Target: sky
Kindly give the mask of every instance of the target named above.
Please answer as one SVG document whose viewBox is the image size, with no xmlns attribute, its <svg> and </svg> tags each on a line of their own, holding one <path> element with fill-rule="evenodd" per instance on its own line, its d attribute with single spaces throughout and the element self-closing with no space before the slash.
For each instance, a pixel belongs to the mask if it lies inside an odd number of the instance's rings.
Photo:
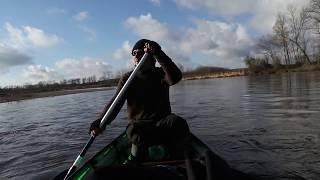
<svg viewBox="0 0 320 180">
<path fill-rule="evenodd" d="M 243 58 L 253 53 L 256 40 L 263 35 L 272 32 L 272 27 L 278 12 L 285 12 L 289 5 L 299 7 L 306 5 L 309 0 L 158 0 L 109 0 L 105 1 L 91 0 L 31 0 L 27 1 L 15 0 L 1 0 L 0 5 L 0 87 L 15 85 L 33 84 L 42 81 L 59 81 L 64 79 L 81 78 L 95 75 L 97 78 L 130 69 L 132 65 L 131 49 L 135 42 L 142 38 L 153 40 L 160 44 L 164 52 L 170 56 L 174 62 L 185 69 L 189 69 L 201 66 L 215 66 L 229 68 L 239 68 L 244 67 Z"/>
</svg>

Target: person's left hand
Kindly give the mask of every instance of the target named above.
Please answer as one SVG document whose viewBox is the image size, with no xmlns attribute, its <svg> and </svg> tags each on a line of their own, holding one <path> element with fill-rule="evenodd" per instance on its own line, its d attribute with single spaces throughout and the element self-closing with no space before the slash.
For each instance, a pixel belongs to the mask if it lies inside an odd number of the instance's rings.
<svg viewBox="0 0 320 180">
<path fill-rule="evenodd" d="M 97 136 L 103 132 L 103 129 L 100 128 L 100 124 L 101 120 L 100 119 L 96 119 L 98 120 L 93 121 L 90 126 L 89 133 L 91 136 Z"/>
<path fill-rule="evenodd" d="M 150 42 L 146 42 L 144 47 L 144 51 L 147 53 L 154 54 L 152 55 L 157 55 L 159 54 L 161 50 L 161 46 L 157 43 L 154 41 L 148 41 Z"/>
</svg>

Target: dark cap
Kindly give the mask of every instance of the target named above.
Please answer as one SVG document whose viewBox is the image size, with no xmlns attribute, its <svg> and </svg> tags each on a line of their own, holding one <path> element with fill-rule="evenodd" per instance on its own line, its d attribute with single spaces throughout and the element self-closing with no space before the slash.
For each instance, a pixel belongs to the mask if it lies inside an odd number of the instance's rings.
<svg viewBox="0 0 320 180">
<path fill-rule="evenodd" d="M 139 40 L 135 43 L 135 44 L 132 49 L 132 53 L 133 55 L 133 50 L 138 49 L 142 49 L 143 51 L 145 43 L 151 41 L 147 39 L 141 39 Z"/>
</svg>

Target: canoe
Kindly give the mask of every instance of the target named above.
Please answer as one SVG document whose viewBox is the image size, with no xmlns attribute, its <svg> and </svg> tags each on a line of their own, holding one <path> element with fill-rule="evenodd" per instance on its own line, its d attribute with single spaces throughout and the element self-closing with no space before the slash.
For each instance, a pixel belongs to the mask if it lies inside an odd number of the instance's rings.
<svg viewBox="0 0 320 180">
<path fill-rule="evenodd" d="M 168 180 L 173 179 L 190 180 L 207 179 L 205 180 L 214 179 L 246 179 L 244 180 L 256 179 L 251 176 L 231 168 L 224 160 L 210 150 L 210 148 L 198 138 L 195 135 L 191 134 L 188 143 L 188 150 L 177 155 L 173 156 L 168 155 L 169 152 L 165 151 L 161 146 L 154 146 L 149 148 L 149 155 L 144 162 L 138 164 L 140 165 L 125 164 L 130 154 L 130 144 L 126 135 L 126 133 L 123 133 L 101 150 L 90 159 L 68 176 L 68 180 L 104 179 L 144 179 L 153 180 L 164 179 Z M 54 180 L 58 180 L 63 179 L 67 171 L 65 170 L 55 177 Z"/>
</svg>

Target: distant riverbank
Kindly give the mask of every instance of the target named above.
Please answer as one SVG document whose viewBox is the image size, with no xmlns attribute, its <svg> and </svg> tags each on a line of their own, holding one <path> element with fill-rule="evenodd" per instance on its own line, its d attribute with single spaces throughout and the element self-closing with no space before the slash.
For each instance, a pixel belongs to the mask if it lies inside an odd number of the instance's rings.
<svg viewBox="0 0 320 180">
<path fill-rule="evenodd" d="M 320 71 L 320 64 L 312 64 L 314 65 L 292 66 L 288 66 L 276 69 L 267 69 L 257 72 L 252 72 L 247 68 L 227 70 L 216 72 L 200 73 L 184 74 L 183 80 L 198 80 L 203 79 L 224 78 L 228 78 L 233 77 L 253 75 L 266 74 L 282 73 L 293 72 L 303 72 Z M 72 94 L 84 93 L 88 92 L 101 91 L 113 89 L 116 87 L 114 86 L 110 87 L 103 87 L 91 88 L 93 87 L 88 88 L 74 89 L 61 90 L 53 91 L 39 92 L 31 93 L 33 92 L 23 93 L 25 92 L 10 94 L 11 95 L 5 94 L 0 94 L 0 103 L 25 100 L 30 99 L 48 97 L 65 95 Z"/>
<path fill-rule="evenodd" d="M 0 103 L 25 100 L 30 99 L 48 97 L 65 95 L 72 94 L 83 93 L 97 91 L 102 91 L 112 89 L 114 89 L 119 79 L 112 79 L 114 80 L 109 80 L 103 85 L 98 83 L 99 87 L 95 87 L 94 88 L 95 84 L 91 84 L 90 86 L 76 84 L 73 86 L 73 84 L 67 85 L 67 89 L 59 89 L 47 87 L 47 88 L 42 87 L 36 88 L 32 90 L 22 89 L 24 88 L 16 89 L 11 90 L 13 91 L 9 91 L 2 93 L 0 91 Z M 247 75 L 247 69 L 237 69 L 229 70 L 221 68 L 203 68 L 198 71 L 187 72 L 183 74 L 183 80 L 194 80 L 198 79 L 219 78 L 223 78 L 230 77 Z"/>
<path fill-rule="evenodd" d="M 250 73 L 249 72 L 247 68 L 243 68 L 239 69 L 236 69 L 224 71 L 219 72 L 203 73 L 189 75 L 185 75 L 183 78 L 183 80 L 193 80 L 204 79 L 221 78 L 227 78 L 241 76 L 246 76 Z"/>
<path fill-rule="evenodd" d="M 88 92 L 101 91 L 113 89 L 116 87 L 102 87 L 100 88 L 93 88 L 81 89 L 63 90 L 46 92 L 30 93 L 25 93 L 17 94 L 10 96 L 4 96 L 0 98 L 0 103 L 10 102 L 14 101 L 18 101 L 30 99 L 40 98 L 58 96 L 72 94 L 84 93 Z"/>
</svg>

